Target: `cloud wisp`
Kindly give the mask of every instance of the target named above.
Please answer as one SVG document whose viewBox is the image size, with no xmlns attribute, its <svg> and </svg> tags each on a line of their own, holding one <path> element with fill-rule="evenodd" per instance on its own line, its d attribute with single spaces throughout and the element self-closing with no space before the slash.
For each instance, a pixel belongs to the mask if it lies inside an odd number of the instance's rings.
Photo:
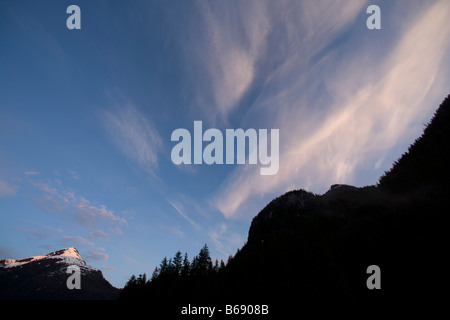
<svg viewBox="0 0 450 320">
<path fill-rule="evenodd" d="M 89 249 L 89 254 L 86 256 L 87 260 L 105 261 L 108 260 L 109 257 L 108 254 L 103 253 L 90 250 Z"/>
<path fill-rule="evenodd" d="M 15 195 L 17 190 L 17 188 L 16 187 L 11 185 L 5 181 L 1 180 L 0 181 L 0 198 L 3 197 L 10 197 Z"/>
<path fill-rule="evenodd" d="M 201 228 L 199 224 L 191 219 L 187 214 L 183 205 L 179 202 L 175 200 L 168 200 L 167 202 L 172 206 L 178 214 L 192 226 L 195 230 L 199 230 Z"/>
<path fill-rule="evenodd" d="M 117 215 L 111 210 L 106 207 L 106 205 L 93 203 L 89 200 L 82 196 L 77 194 L 73 191 L 69 191 L 57 183 L 58 186 L 54 186 L 51 181 L 44 182 L 38 181 L 31 181 L 32 185 L 42 192 L 41 196 L 36 198 L 35 201 L 43 208 L 47 210 L 59 212 L 85 226 L 94 226 L 101 222 L 108 222 L 111 224 L 126 224 L 127 222 L 125 218 Z"/>
<path fill-rule="evenodd" d="M 104 124 L 109 134 L 113 141 L 123 154 L 152 176 L 156 178 L 155 170 L 158 165 L 158 153 L 162 145 L 162 141 L 159 134 L 153 125 L 132 105 L 128 103 L 113 111 L 106 111 L 103 118 Z"/>
<path fill-rule="evenodd" d="M 62 237 L 62 240 L 66 242 L 70 245 L 72 246 L 75 244 L 78 246 L 93 246 L 94 244 L 94 243 L 88 240 L 83 237 L 79 236 L 67 236 L 67 235 Z"/>
<path fill-rule="evenodd" d="M 33 238 L 39 240 L 45 240 L 49 238 L 55 238 L 55 236 L 53 233 L 40 230 L 36 229 L 33 229 L 20 227 L 18 228 L 14 228 L 17 230 L 22 231 L 28 234 Z"/>
<path fill-rule="evenodd" d="M 430 111 L 434 97 L 429 92 L 443 94 L 446 89 L 442 84 L 442 64 L 450 64 L 443 60 L 450 47 L 450 29 L 445 22 L 445 13 L 450 10 L 450 3 L 441 1 L 431 5 L 418 18 L 407 22 L 403 32 L 393 46 L 386 48 L 387 55 L 379 63 L 372 55 L 375 44 L 369 44 L 360 36 L 351 41 L 359 41 L 360 47 L 356 53 L 343 43 L 339 48 L 322 54 L 317 59 L 317 52 L 305 52 L 304 56 L 290 55 L 266 83 L 266 89 L 249 112 L 249 117 L 256 116 L 272 105 L 278 108 L 271 126 L 280 127 L 280 171 L 275 177 L 262 177 L 252 168 L 237 168 L 223 184 L 215 201 L 216 207 L 228 218 L 234 217 L 242 206 L 251 198 L 269 193 L 283 192 L 292 187 L 326 191 L 331 183 L 351 183 L 358 168 L 362 165 L 375 167 L 397 143 L 407 138 Z M 343 27 L 355 17 L 347 14 L 342 16 L 342 21 L 322 16 L 322 25 L 312 21 L 302 26 L 311 28 L 302 31 L 311 36 L 297 40 L 301 43 L 314 40 L 320 48 L 320 40 L 329 41 L 331 26 Z M 295 41 L 286 33 L 286 41 Z M 341 17 L 338 7 L 334 17 Z M 294 73 L 298 79 L 292 81 Z"/>
<path fill-rule="evenodd" d="M 261 1 L 253 1 L 237 2 L 230 6 L 225 2 L 213 2 L 197 1 L 196 6 L 200 17 L 199 24 L 200 28 L 193 31 L 197 35 L 192 38 L 192 43 L 183 47 L 191 64 L 197 66 L 196 70 L 190 70 L 193 76 L 192 81 L 196 95 L 196 105 L 205 111 L 210 121 L 226 120 L 229 113 L 235 109 L 244 95 L 251 86 L 255 76 L 255 69 L 260 55 L 264 50 L 266 39 L 270 26 L 268 21 L 266 4 Z"/>
<path fill-rule="evenodd" d="M 240 246 L 242 246 L 244 239 L 239 234 L 232 231 L 226 223 L 222 223 L 217 226 L 209 229 L 208 234 L 209 237 L 214 244 L 217 250 L 225 257 L 229 255 L 234 250 Z"/>
</svg>

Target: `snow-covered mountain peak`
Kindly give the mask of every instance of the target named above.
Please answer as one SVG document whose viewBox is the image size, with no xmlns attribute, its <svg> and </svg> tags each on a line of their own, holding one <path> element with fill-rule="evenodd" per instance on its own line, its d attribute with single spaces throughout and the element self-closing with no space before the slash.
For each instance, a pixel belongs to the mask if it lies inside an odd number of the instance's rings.
<svg viewBox="0 0 450 320">
<path fill-rule="evenodd" d="M 48 256 L 52 256 L 69 257 L 75 258 L 83 260 L 80 255 L 78 251 L 75 247 L 69 247 L 71 248 L 67 248 L 52 252 L 46 255 Z"/>
<path fill-rule="evenodd" d="M 69 247 L 42 255 L 38 255 L 22 259 L 10 259 L 0 260 L 0 300 L 5 299 L 86 299 L 117 299 L 120 290 L 113 287 L 103 276 L 101 271 L 86 264 L 77 249 L 73 247 Z M 67 285 L 68 277 L 73 274 L 74 270 L 79 273 L 81 287 L 74 291 Z M 79 268 L 72 268 L 73 264 Z"/>
<path fill-rule="evenodd" d="M 80 255 L 77 249 L 73 247 L 70 247 L 52 252 L 44 255 L 39 255 L 17 260 L 11 259 L 0 260 L 0 267 L 8 268 L 12 267 L 21 266 L 28 263 L 40 260 L 47 259 L 56 259 L 61 260 L 57 262 L 66 263 L 72 265 L 86 266 L 85 262 Z"/>
</svg>

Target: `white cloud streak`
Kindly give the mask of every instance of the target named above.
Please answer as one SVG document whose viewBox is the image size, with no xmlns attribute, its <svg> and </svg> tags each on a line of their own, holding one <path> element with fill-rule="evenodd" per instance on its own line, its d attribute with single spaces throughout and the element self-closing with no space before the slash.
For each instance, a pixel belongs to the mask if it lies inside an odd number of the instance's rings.
<svg viewBox="0 0 450 320">
<path fill-rule="evenodd" d="M 197 96 L 197 102 L 214 121 L 216 117 L 225 119 L 230 112 L 235 109 L 241 99 L 253 82 L 255 75 L 255 65 L 264 49 L 269 28 L 266 3 L 258 1 L 239 1 L 230 5 L 226 2 L 214 2 L 198 1 L 197 4 L 200 10 L 202 27 L 198 36 L 197 43 L 190 47 L 192 56 L 199 60 L 200 72 L 196 73 L 195 88 Z M 251 11 L 251 15 L 246 14 Z"/>
<path fill-rule="evenodd" d="M 298 41 L 298 49 L 303 45 L 308 50 L 289 55 L 283 64 L 273 72 L 266 85 L 266 93 L 261 95 L 248 116 L 257 115 L 264 110 L 277 107 L 274 121 L 268 123 L 273 127 L 280 128 L 280 169 L 278 175 L 271 177 L 259 176 L 259 168 L 238 168 L 221 187 L 214 205 L 228 218 L 235 216 L 246 202 L 253 197 L 275 192 L 283 192 L 293 185 L 304 188 L 324 189 L 333 183 L 352 183 L 356 170 L 362 165 L 375 164 L 398 143 L 411 135 L 419 122 L 436 107 L 436 103 L 448 93 L 443 85 L 441 68 L 450 64 L 448 59 L 450 28 L 446 22 L 446 13 L 450 11 L 450 2 L 438 1 L 433 3 L 413 20 L 405 23 L 404 33 L 400 35 L 394 46 L 385 48 L 387 54 L 376 63 L 370 63 L 378 60 L 371 56 L 375 45 L 364 41 L 362 34 L 359 39 L 358 51 L 349 50 L 346 45 L 322 55 L 313 66 L 304 63 L 314 61 L 317 52 L 310 49 L 323 47 L 336 33 L 354 19 L 360 8 L 356 7 L 348 13 L 341 12 L 349 6 L 333 7 L 331 11 L 317 9 L 319 13 L 315 19 L 314 7 L 307 9 L 312 18 L 302 22 L 304 36 L 292 40 L 288 31 L 285 35 L 288 41 Z M 295 29 L 295 24 L 285 21 L 288 26 L 287 30 Z M 297 80 L 293 81 L 293 74 L 297 74 Z M 301 3 L 308 6 L 309 2 Z"/>
<path fill-rule="evenodd" d="M 56 211 L 61 213 L 74 219 L 81 224 L 84 225 L 92 226 L 101 221 L 106 221 L 112 224 L 125 224 L 128 222 L 124 218 L 119 216 L 102 204 L 96 204 L 72 191 L 68 191 L 62 186 L 55 187 L 51 183 L 51 181 L 43 182 L 39 182 L 31 181 L 31 184 L 42 192 L 42 196 L 36 199 L 40 206 L 47 210 Z"/>
<path fill-rule="evenodd" d="M 145 171 L 155 177 L 155 170 L 158 165 L 158 153 L 162 145 L 162 141 L 157 131 L 154 127 L 135 107 L 130 104 L 126 104 L 120 108 L 117 107 L 115 111 L 108 111 L 104 113 L 104 122 L 108 132 L 117 146 L 127 157 L 140 166 Z"/>
<path fill-rule="evenodd" d="M 108 260 L 109 257 L 108 254 L 97 252 L 90 250 L 89 249 L 89 254 L 85 257 L 89 260 L 105 261 Z"/>
<path fill-rule="evenodd" d="M 171 201 L 172 200 L 168 200 L 168 202 L 182 218 L 186 220 L 194 229 L 199 230 L 200 228 L 201 227 L 186 214 L 184 206 L 179 202 L 175 200 Z"/>
<path fill-rule="evenodd" d="M 208 230 L 208 235 L 213 242 L 217 250 L 225 257 L 242 245 L 244 241 L 242 237 L 238 234 L 229 229 L 228 225 L 226 223 L 222 223 L 217 226 Z"/>
</svg>

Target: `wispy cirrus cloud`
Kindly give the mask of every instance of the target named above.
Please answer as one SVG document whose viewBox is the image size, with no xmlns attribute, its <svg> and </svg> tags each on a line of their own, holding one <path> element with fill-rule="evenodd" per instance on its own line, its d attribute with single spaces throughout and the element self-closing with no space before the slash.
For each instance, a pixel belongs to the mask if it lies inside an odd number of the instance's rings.
<svg viewBox="0 0 450 320">
<path fill-rule="evenodd" d="M 73 204 L 73 206 L 79 214 L 81 219 L 89 223 L 94 219 L 101 219 L 109 221 L 112 223 L 117 222 L 122 223 L 126 223 L 125 219 L 114 214 L 114 212 L 106 207 L 106 206 L 101 204 L 97 205 L 92 204 L 86 199 L 82 198 L 84 203 Z"/>
<path fill-rule="evenodd" d="M 41 196 L 34 199 L 41 207 L 47 210 L 58 212 L 74 220 L 83 225 L 90 226 L 94 226 L 98 223 L 103 222 L 108 222 L 111 224 L 126 224 L 127 222 L 125 218 L 115 214 L 113 210 L 107 208 L 107 206 L 103 204 L 97 204 L 74 192 L 65 188 L 60 181 L 57 183 L 53 183 L 49 178 L 46 182 L 38 181 L 29 181 L 32 185 L 41 191 Z"/>
<path fill-rule="evenodd" d="M 166 231 L 167 231 L 173 234 L 182 238 L 184 238 L 184 234 L 181 230 L 179 226 L 172 226 L 164 225 L 160 225 L 160 229 Z"/>
<path fill-rule="evenodd" d="M 167 202 L 174 208 L 177 213 L 193 227 L 194 227 L 194 229 L 198 230 L 201 228 L 199 224 L 190 218 L 186 212 L 185 208 L 179 201 L 173 200 L 168 200 Z"/>
<path fill-rule="evenodd" d="M 62 238 L 64 242 L 69 244 L 69 246 L 75 246 L 73 245 L 81 246 L 79 245 L 86 246 L 93 246 L 94 244 L 94 243 L 88 240 L 83 237 L 79 236 L 63 236 Z"/>
<path fill-rule="evenodd" d="M 15 195 L 17 190 L 17 187 L 11 185 L 5 181 L 1 180 L 0 181 L 0 197 L 10 197 Z"/>
<path fill-rule="evenodd" d="M 196 2 L 200 18 L 199 23 L 202 27 L 189 32 L 195 32 L 195 37 L 190 38 L 192 45 L 184 47 L 190 63 L 197 68 L 189 72 L 192 76 L 192 81 L 196 95 L 196 106 L 205 112 L 204 116 L 213 121 L 221 120 L 227 122 L 228 115 L 239 107 L 245 94 L 253 87 L 270 80 L 275 74 L 291 67 L 291 63 L 298 64 L 298 58 L 301 57 L 303 66 L 308 63 L 308 59 L 325 47 L 333 36 L 348 25 L 363 8 L 365 2 L 332 1 L 320 0 L 315 2 L 299 1 L 240 1 L 231 3 L 218 1 L 213 2 L 201 1 Z"/>
<path fill-rule="evenodd" d="M 33 176 L 38 175 L 38 172 L 37 171 L 33 171 L 29 170 L 31 171 L 25 171 L 24 174 L 26 176 Z"/>
<path fill-rule="evenodd" d="M 105 111 L 103 115 L 103 122 L 110 136 L 115 144 L 123 153 L 127 157 L 148 173 L 155 177 L 155 170 L 158 165 L 158 153 L 162 145 L 162 141 L 159 134 L 154 126 L 130 103 L 125 103 L 122 105 L 117 105 L 110 111 Z"/>
<path fill-rule="evenodd" d="M 32 238 L 34 238 L 40 240 L 44 240 L 50 238 L 55 238 L 55 236 L 53 233 L 40 230 L 31 228 L 26 228 L 21 227 L 17 228 L 14 229 L 21 231 L 22 231 L 32 236 Z"/>
<path fill-rule="evenodd" d="M 196 35 L 191 45 L 184 47 L 191 63 L 195 60 L 198 68 L 192 71 L 194 88 L 197 97 L 196 102 L 198 107 L 207 111 L 206 116 L 210 117 L 210 120 L 226 119 L 229 113 L 236 108 L 238 104 L 251 85 L 255 77 L 255 70 L 260 54 L 264 52 L 268 31 L 270 27 L 267 15 L 267 8 L 266 3 L 259 1 L 236 2 L 231 6 L 224 2 L 215 2 L 197 1 L 196 6 L 199 11 L 201 27 L 195 31 Z"/>
<path fill-rule="evenodd" d="M 32 220 L 29 220 L 27 219 L 23 221 L 39 227 L 42 229 L 48 230 L 48 232 L 50 232 L 53 234 L 59 234 L 63 232 L 63 229 L 57 227 L 51 226 Z"/>
<path fill-rule="evenodd" d="M 113 270 L 116 268 L 113 266 L 108 266 L 104 265 L 103 264 L 102 269 L 109 270 Z"/>
<path fill-rule="evenodd" d="M 226 223 L 222 223 L 217 226 L 210 228 L 208 232 L 208 235 L 218 251 L 225 256 L 229 255 L 234 249 L 240 247 L 245 240 L 237 233 L 232 231 Z"/>
<path fill-rule="evenodd" d="M 352 46 L 343 41 L 330 51 L 301 51 L 287 56 L 284 63 L 274 70 L 265 85 L 265 89 L 246 116 L 248 120 L 277 105 L 277 112 L 267 124 L 280 129 L 280 169 L 277 175 L 269 177 L 260 176 L 256 168 L 238 168 L 228 178 L 218 192 L 214 205 L 227 217 L 234 217 L 248 200 L 269 193 L 280 193 L 292 188 L 311 188 L 315 191 L 324 190 L 332 183 L 352 183 L 355 173 L 361 165 L 377 167 L 392 148 L 420 129 L 424 119 L 447 93 L 449 76 L 442 72 L 444 65 L 449 67 L 448 55 L 450 44 L 450 28 L 446 22 L 445 12 L 450 12 L 450 3 L 439 1 L 426 5 L 421 13 L 410 14 L 415 18 L 404 22 L 397 40 L 384 48 L 383 55 L 374 56 L 373 52 L 379 52 L 376 41 L 366 42 L 367 30 L 362 30 L 352 38 Z M 320 21 L 316 21 L 313 13 L 310 21 L 303 22 L 298 26 L 304 35 L 297 38 L 287 32 L 283 36 L 286 42 L 297 43 L 299 48 L 322 48 L 333 38 L 346 31 L 345 26 L 353 20 L 359 11 L 353 9 L 351 14 L 341 12 L 348 6 L 335 6 L 332 12 L 320 10 Z M 354 41 L 358 43 L 358 51 L 353 50 Z M 294 22 L 286 21 L 287 25 L 295 26 Z M 391 10 L 406 10 L 403 6 Z"/>
<path fill-rule="evenodd" d="M 102 230 L 96 230 L 89 233 L 89 234 L 91 238 L 104 238 L 108 236 L 108 234 Z"/>
<path fill-rule="evenodd" d="M 89 260 L 105 261 L 108 260 L 109 257 L 108 254 L 103 253 L 90 250 L 89 249 L 89 254 L 85 257 Z"/>
</svg>

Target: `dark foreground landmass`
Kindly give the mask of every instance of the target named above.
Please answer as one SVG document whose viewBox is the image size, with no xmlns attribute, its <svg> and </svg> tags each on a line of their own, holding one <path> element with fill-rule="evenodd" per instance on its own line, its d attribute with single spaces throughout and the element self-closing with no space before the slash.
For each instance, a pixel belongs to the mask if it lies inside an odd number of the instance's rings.
<svg viewBox="0 0 450 320">
<path fill-rule="evenodd" d="M 445 222 L 449 213 L 450 115 L 450 96 L 445 99 L 422 134 L 380 179 L 377 185 L 360 188 L 344 185 L 334 185 L 324 195 L 318 195 L 302 190 L 291 191 L 270 202 L 252 221 L 246 244 L 225 263 L 216 264 L 212 263 L 206 244 L 192 262 L 178 252 L 172 259 L 165 258 L 149 280 L 146 275 L 132 276 L 120 295 L 120 300 L 145 300 L 155 305 L 171 303 L 183 306 L 195 301 L 214 304 L 237 303 L 272 304 L 275 308 L 284 309 L 319 304 L 324 307 L 330 303 L 348 306 L 365 305 L 375 307 L 381 305 L 406 303 L 412 308 L 431 301 L 435 307 L 442 303 L 448 246 L 448 226 Z M 367 270 L 373 264 L 380 268 L 381 289 L 369 289 L 366 282 L 371 275 Z"/>
</svg>

